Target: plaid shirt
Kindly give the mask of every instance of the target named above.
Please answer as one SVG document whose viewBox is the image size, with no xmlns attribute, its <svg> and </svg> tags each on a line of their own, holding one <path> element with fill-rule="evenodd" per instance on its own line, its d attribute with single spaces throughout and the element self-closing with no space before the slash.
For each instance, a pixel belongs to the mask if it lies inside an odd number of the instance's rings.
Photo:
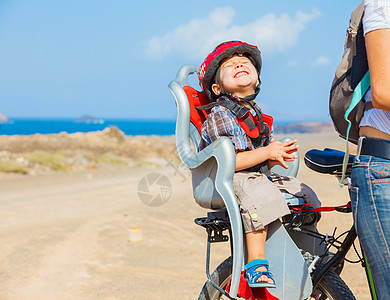
<svg viewBox="0 0 390 300">
<path fill-rule="evenodd" d="M 238 123 L 235 117 L 230 110 L 222 106 L 216 106 L 211 109 L 210 115 L 209 113 L 206 120 L 203 124 L 202 128 L 201 133 L 202 138 L 199 146 L 199 150 L 204 148 L 213 142 L 220 137 L 225 136 L 229 138 L 232 142 L 234 146 L 236 151 L 240 151 L 251 150 L 255 149 L 251 140 L 242 128 Z M 255 114 L 253 110 L 251 110 L 251 114 Z M 270 138 L 272 138 L 272 131 Z"/>
</svg>

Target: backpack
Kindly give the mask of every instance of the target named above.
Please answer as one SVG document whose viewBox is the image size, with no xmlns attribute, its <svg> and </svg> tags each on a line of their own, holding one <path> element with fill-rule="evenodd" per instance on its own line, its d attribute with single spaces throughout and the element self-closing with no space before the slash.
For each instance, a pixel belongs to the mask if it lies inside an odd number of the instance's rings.
<svg viewBox="0 0 390 300">
<path fill-rule="evenodd" d="M 372 102 L 365 103 L 363 98 L 370 85 L 368 66 L 362 20 L 364 0 L 352 13 L 347 32 L 343 57 L 337 68 L 330 92 L 329 107 L 330 115 L 332 119 L 335 129 L 341 137 L 357 145 L 359 137 L 359 123 L 365 111 L 372 108 Z"/>
</svg>

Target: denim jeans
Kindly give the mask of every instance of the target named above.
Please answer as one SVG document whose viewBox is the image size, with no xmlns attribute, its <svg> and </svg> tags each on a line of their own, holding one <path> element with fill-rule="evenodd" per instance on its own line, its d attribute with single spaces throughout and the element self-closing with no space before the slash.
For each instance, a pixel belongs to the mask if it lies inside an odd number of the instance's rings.
<svg viewBox="0 0 390 300">
<path fill-rule="evenodd" d="M 352 172 L 351 201 L 356 230 L 362 247 L 366 255 L 369 266 L 372 273 L 375 287 L 377 293 L 378 299 L 390 299 L 390 199 L 390 160 L 380 158 L 371 156 L 361 155 L 354 163 Z"/>
</svg>

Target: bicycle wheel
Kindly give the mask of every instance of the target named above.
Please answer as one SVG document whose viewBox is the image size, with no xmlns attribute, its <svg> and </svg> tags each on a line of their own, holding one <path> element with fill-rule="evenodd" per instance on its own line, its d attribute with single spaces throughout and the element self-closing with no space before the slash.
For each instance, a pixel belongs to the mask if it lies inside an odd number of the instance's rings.
<svg viewBox="0 0 390 300">
<path fill-rule="evenodd" d="M 348 287 L 338 274 L 332 271 L 329 271 L 315 288 L 311 296 L 306 300 L 356 300 L 352 293 Z M 211 281 L 221 288 L 223 290 L 225 290 L 228 282 L 231 278 L 232 266 L 232 257 L 229 257 L 219 265 L 211 275 Z M 197 300 L 208 300 L 229 299 L 229 298 L 216 289 L 208 280 L 204 285 L 200 294 Z M 239 297 L 238 299 L 244 299 Z"/>
<path fill-rule="evenodd" d="M 314 289 L 312 295 L 309 299 L 323 300 L 327 299 L 332 300 L 356 300 L 353 294 L 345 282 L 341 279 L 337 273 L 333 271 L 329 271 Z"/>
<path fill-rule="evenodd" d="M 221 263 L 214 271 L 211 275 L 211 281 L 221 288 L 223 290 L 225 290 L 229 280 L 231 279 L 232 268 L 233 260 L 231 256 L 230 256 Z M 206 281 L 198 298 L 198 300 L 209 300 L 226 299 L 230 299 L 224 295 L 219 291 L 208 281 Z M 243 299 L 242 297 L 237 299 Z"/>
</svg>

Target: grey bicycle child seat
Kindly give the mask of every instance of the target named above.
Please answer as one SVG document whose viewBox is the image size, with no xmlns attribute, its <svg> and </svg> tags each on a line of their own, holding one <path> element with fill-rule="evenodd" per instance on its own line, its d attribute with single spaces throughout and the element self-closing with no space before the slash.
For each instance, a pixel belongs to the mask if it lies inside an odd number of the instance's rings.
<svg viewBox="0 0 390 300">
<path fill-rule="evenodd" d="M 194 200 L 201 206 L 208 209 L 217 209 L 226 208 L 231 222 L 233 250 L 233 265 L 230 292 L 230 296 L 236 298 L 238 289 L 241 271 L 243 267 L 244 259 L 243 227 L 240 212 L 233 189 L 232 181 L 235 170 L 235 150 L 229 138 L 225 137 L 220 138 L 200 151 L 197 150 L 201 139 L 199 128 L 192 122 L 190 117 L 192 109 L 188 97 L 197 97 L 196 90 L 192 94 L 185 91 L 190 87 L 187 77 L 198 72 L 198 67 L 194 65 L 184 65 L 178 72 L 175 80 L 170 82 L 169 88 L 175 98 L 177 109 L 176 136 L 176 145 L 179 156 L 183 164 L 191 170 Z M 303 299 L 309 297 L 312 289 L 310 278 L 307 268 L 300 252 L 282 225 L 280 221 L 276 221 L 268 226 L 268 235 L 266 245 L 266 254 L 276 281 L 277 288 L 268 291 L 280 299 Z M 289 170 L 281 168 L 277 170 L 278 174 L 294 176 L 297 174 L 299 161 L 289 162 Z M 290 196 L 289 202 L 300 200 Z"/>
</svg>

